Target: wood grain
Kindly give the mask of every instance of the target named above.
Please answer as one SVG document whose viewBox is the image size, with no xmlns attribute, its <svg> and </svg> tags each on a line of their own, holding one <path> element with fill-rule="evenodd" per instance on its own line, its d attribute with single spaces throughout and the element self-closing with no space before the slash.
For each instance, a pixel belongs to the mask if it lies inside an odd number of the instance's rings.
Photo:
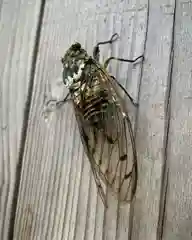
<svg viewBox="0 0 192 240">
<path fill-rule="evenodd" d="M 170 127 L 168 149 L 168 156 L 169 172 L 166 207 L 165 212 L 164 232 L 163 239 L 167 240 L 172 239 L 179 240 L 184 239 L 188 240 L 192 238 L 192 232 L 191 228 L 192 220 L 192 187 L 191 183 L 192 179 L 192 150 L 191 152 L 192 138 L 191 132 L 192 126 L 192 109 L 191 111 L 192 101 L 191 99 L 192 93 L 191 75 L 192 71 L 192 27 L 191 23 L 192 13 L 192 1 L 177 1 L 176 10 L 175 26 L 174 55 L 173 61 L 171 93 L 170 99 L 171 103 L 170 120 Z"/>
<path fill-rule="evenodd" d="M 41 1 L 37 0 L 32 2 L 28 1 L 15 0 L 15 1 L 7 0 L 9 1 L 0 1 L 0 47 L 1 51 L 0 58 L 0 240 L 8 239 L 8 231 L 12 228 L 14 216 L 14 206 L 15 202 L 13 202 L 16 183 L 17 168 L 18 162 L 20 145 L 22 137 L 22 131 L 24 114 L 24 110 L 27 98 L 30 79 L 34 47 Z"/>
<path fill-rule="evenodd" d="M 111 46 L 106 46 L 101 49 L 101 59 L 107 58 L 110 54 L 128 58 L 133 58 L 143 54 L 145 39 L 148 6 L 147 1 L 122 1 L 118 3 L 112 0 L 108 1 L 58 1 L 46 2 L 40 45 L 40 50 L 38 56 L 31 111 L 23 165 L 14 235 L 15 239 L 109 239 L 124 239 L 129 237 L 129 205 L 120 207 L 114 199 L 110 198 L 109 209 L 104 209 L 102 202 L 97 193 L 94 181 L 87 158 L 83 150 L 71 105 L 64 106 L 61 110 L 50 114 L 46 123 L 42 114 L 44 100 L 48 86 L 50 85 L 50 95 L 55 96 L 56 91 L 55 80 L 61 76 L 61 67 L 60 59 L 68 47 L 75 41 L 81 42 L 91 55 L 94 44 L 98 41 L 109 39 L 114 32 L 118 32 L 120 36 L 120 41 Z M 109 69 L 127 88 L 134 98 L 137 98 L 138 89 L 141 73 L 141 64 L 136 65 L 113 63 Z M 61 95 L 66 91 L 62 89 Z"/>
<path fill-rule="evenodd" d="M 138 166 L 139 170 L 138 177 L 138 186 L 136 200 L 134 205 L 133 218 L 132 240 L 155 239 L 159 239 L 158 232 L 159 216 L 161 201 L 161 179 L 163 175 L 163 169 L 165 158 L 164 141 L 164 137 L 166 134 L 166 117 L 167 99 L 166 99 L 169 83 L 170 56 L 172 44 L 172 40 L 174 5 L 174 1 L 150 1 L 149 7 L 148 28 L 146 39 L 145 59 L 140 89 L 138 121 L 137 124 L 136 143 L 138 155 Z"/>
<path fill-rule="evenodd" d="M 185 0 L 121 0 L 87 0 L 43 1 L 17 0 L 0 0 L 0 105 L 0 239 L 27 239 L 104 240 L 171 240 L 192 239 L 191 223 L 191 202 L 191 127 L 191 97 L 192 89 L 191 84 L 192 62 L 191 57 L 192 23 L 192 2 Z M 108 40 L 115 31 L 120 35 L 120 39 L 112 45 L 101 46 L 101 63 L 109 56 L 116 56 L 132 59 L 144 53 L 145 57 L 144 63 L 134 65 L 112 61 L 108 69 L 139 103 L 139 109 L 129 111 L 135 130 L 138 159 L 138 186 L 135 199 L 131 205 L 121 205 L 109 194 L 108 199 L 109 207 L 105 209 L 98 194 L 89 163 L 82 146 L 73 111 L 69 103 L 59 110 L 48 113 L 46 120 L 43 112 L 46 100 L 50 98 L 62 98 L 67 92 L 62 83 L 61 75 L 62 67 L 60 60 L 66 50 L 74 41 L 78 41 L 92 54 L 93 46 L 99 41 Z M 26 110 L 26 104 L 29 111 L 31 99 L 30 115 Z M 27 132 L 22 129 L 28 125 Z M 30 94 L 33 89 L 32 100 Z"/>
</svg>

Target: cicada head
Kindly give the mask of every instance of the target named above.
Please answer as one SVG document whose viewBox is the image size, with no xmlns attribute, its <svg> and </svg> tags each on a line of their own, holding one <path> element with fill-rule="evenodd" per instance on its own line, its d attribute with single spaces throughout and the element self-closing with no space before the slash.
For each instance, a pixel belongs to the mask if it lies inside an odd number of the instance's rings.
<svg viewBox="0 0 192 240">
<path fill-rule="evenodd" d="M 69 88 L 76 82 L 81 78 L 85 65 L 85 63 L 89 57 L 86 51 L 82 48 L 80 43 L 76 42 L 68 49 L 61 61 L 63 65 L 63 81 L 65 85 Z"/>
</svg>

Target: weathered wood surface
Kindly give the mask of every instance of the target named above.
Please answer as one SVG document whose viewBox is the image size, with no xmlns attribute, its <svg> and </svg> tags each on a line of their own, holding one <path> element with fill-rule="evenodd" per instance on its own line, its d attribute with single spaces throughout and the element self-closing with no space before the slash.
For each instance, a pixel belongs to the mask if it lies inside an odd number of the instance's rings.
<svg viewBox="0 0 192 240">
<path fill-rule="evenodd" d="M 192 32 L 192 1 L 159 0 L 87 1 L 80 0 L 68 1 L 48 0 L 40 6 L 40 2 L 18 1 L 13 2 L 9 1 L 0 1 L 1 50 L 0 64 L 1 70 L 1 112 L 0 116 L 1 130 L 1 162 L 0 214 L 1 239 L 8 239 L 8 230 L 14 231 L 14 239 L 40 239 L 89 240 L 93 239 L 118 240 L 130 239 L 135 240 L 149 240 L 192 239 L 191 226 L 192 222 L 191 203 L 191 116 L 191 75 L 192 69 L 191 54 Z M 46 121 L 42 113 L 46 95 L 53 97 L 61 97 L 68 91 L 56 80 L 62 76 L 60 59 L 68 47 L 75 41 L 81 42 L 91 55 L 94 44 L 98 41 L 109 39 L 114 32 L 119 33 L 121 39 L 110 46 L 103 46 L 101 50 L 101 61 L 110 55 L 133 58 L 145 53 L 145 61 L 141 64 L 112 63 L 108 69 L 122 83 L 133 97 L 139 100 L 139 107 L 136 113 L 132 113 L 135 129 L 138 160 L 138 186 L 135 201 L 130 205 L 119 205 L 114 198 L 110 197 L 109 208 L 105 209 L 97 193 L 95 184 L 87 158 L 83 150 L 73 111 L 70 104 L 57 111 L 50 113 Z M 12 211 L 11 204 L 13 199 L 15 176 L 21 173 L 16 168 L 19 157 L 19 148 L 22 149 L 24 136 L 26 138 L 22 163 L 20 186 L 18 195 L 16 217 Z M 33 88 L 27 134 L 21 135 L 26 97 L 29 86 Z M 35 36 L 42 18 L 40 41 Z M 33 54 L 34 45 L 38 51 L 37 60 Z M 12 23 L 10 28 L 5 27 L 8 21 Z M 30 65 L 36 61 L 36 68 Z M 34 70 L 34 78 L 29 75 Z M 13 221 L 9 221 L 12 216 Z"/>
<path fill-rule="evenodd" d="M 192 57 L 192 26 L 191 22 L 192 16 L 192 1 L 179 1 L 176 7 L 175 25 L 174 54 L 173 62 L 171 94 L 170 98 L 171 102 L 170 117 L 170 128 L 168 140 L 168 158 L 169 169 L 167 194 L 167 198 L 165 212 L 165 218 L 163 240 L 173 239 L 177 240 L 184 239 L 192 239 L 192 174 L 192 126 Z"/>
<path fill-rule="evenodd" d="M 16 174 L 20 167 L 20 143 L 25 140 L 22 136 L 23 120 L 26 116 L 24 110 L 28 95 L 28 90 L 31 85 L 31 71 L 32 67 L 33 51 L 35 43 L 35 39 L 39 16 L 41 1 L 39 0 L 31 1 L 13 0 L 1 0 L 0 3 L 0 239 L 10 239 L 12 234 L 11 232 L 9 236 L 9 230 L 12 231 L 13 224 L 12 217 L 14 220 L 14 212 L 16 211 L 15 200 L 17 197 L 17 186 L 19 175 Z"/>
</svg>

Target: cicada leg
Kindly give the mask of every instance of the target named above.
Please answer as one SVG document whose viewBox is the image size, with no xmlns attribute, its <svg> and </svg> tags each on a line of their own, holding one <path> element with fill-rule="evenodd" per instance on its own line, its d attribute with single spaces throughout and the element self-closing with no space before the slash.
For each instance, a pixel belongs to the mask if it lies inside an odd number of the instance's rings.
<svg viewBox="0 0 192 240">
<path fill-rule="evenodd" d="M 111 44 L 119 38 L 119 36 L 116 32 L 115 34 L 113 34 L 110 40 L 97 43 L 93 50 L 93 58 L 97 61 L 99 62 L 99 54 L 100 50 L 99 49 L 99 45 L 110 44 Z"/>
<path fill-rule="evenodd" d="M 138 60 L 142 58 L 142 60 L 144 60 L 144 56 L 142 55 L 140 56 L 135 59 L 131 60 L 122 58 L 110 57 L 104 62 L 104 68 L 106 69 L 108 67 L 109 63 L 111 60 L 115 60 L 125 62 L 134 63 Z M 125 93 L 128 97 L 133 105 L 137 107 L 138 105 L 138 103 L 133 99 L 122 85 L 117 81 L 115 77 L 111 76 L 116 82 L 119 86 Z"/>
<path fill-rule="evenodd" d="M 62 105 L 71 100 L 72 99 L 68 99 L 68 98 L 70 95 L 70 93 L 68 93 L 64 99 L 59 101 L 54 99 L 49 100 L 46 104 L 47 105 L 48 105 L 52 102 L 56 102 L 56 106 L 58 107 Z"/>
<path fill-rule="evenodd" d="M 111 60 L 115 60 L 125 62 L 134 63 L 138 60 L 142 58 L 143 61 L 144 59 L 144 55 L 142 55 L 138 57 L 137 58 L 132 60 L 128 59 L 120 58 L 113 57 L 109 57 L 104 63 L 104 68 L 106 69 L 108 67 L 109 63 Z"/>
<path fill-rule="evenodd" d="M 134 100 L 122 85 L 118 82 L 114 76 L 111 76 L 118 85 L 125 93 L 128 97 L 133 105 L 136 107 L 138 107 L 139 104 Z"/>
<path fill-rule="evenodd" d="M 67 98 L 71 95 L 70 94 L 69 92 L 64 99 L 57 102 L 56 105 L 58 107 L 59 107 L 72 99 L 68 98 L 70 99 Z"/>
</svg>

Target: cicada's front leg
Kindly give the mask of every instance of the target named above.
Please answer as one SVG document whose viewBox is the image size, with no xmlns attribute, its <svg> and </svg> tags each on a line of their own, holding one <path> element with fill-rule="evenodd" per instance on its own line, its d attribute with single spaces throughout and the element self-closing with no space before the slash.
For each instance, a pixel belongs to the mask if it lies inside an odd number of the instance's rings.
<svg viewBox="0 0 192 240">
<path fill-rule="evenodd" d="M 116 32 L 115 34 L 113 34 L 110 40 L 97 43 L 93 50 L 93 57 L 98 63 L 99 61 L 99 56 L 100 58 L 99 51 L 100 53 L 99 45 L 110 44 L 111 44 L 119 38 L 119 36 Z"/>
<path fill-rule="evenodd" d="M 70 94 L 69 92 L 63 100 L 59 100 L 59 101 L 55 99 L 53 99 L 49 100 L 46 104 L 47 106 L 51 103 L 55 102 L 57 107 L 59 107 L 72 99 L 69 98 Z"/>
</svg>

